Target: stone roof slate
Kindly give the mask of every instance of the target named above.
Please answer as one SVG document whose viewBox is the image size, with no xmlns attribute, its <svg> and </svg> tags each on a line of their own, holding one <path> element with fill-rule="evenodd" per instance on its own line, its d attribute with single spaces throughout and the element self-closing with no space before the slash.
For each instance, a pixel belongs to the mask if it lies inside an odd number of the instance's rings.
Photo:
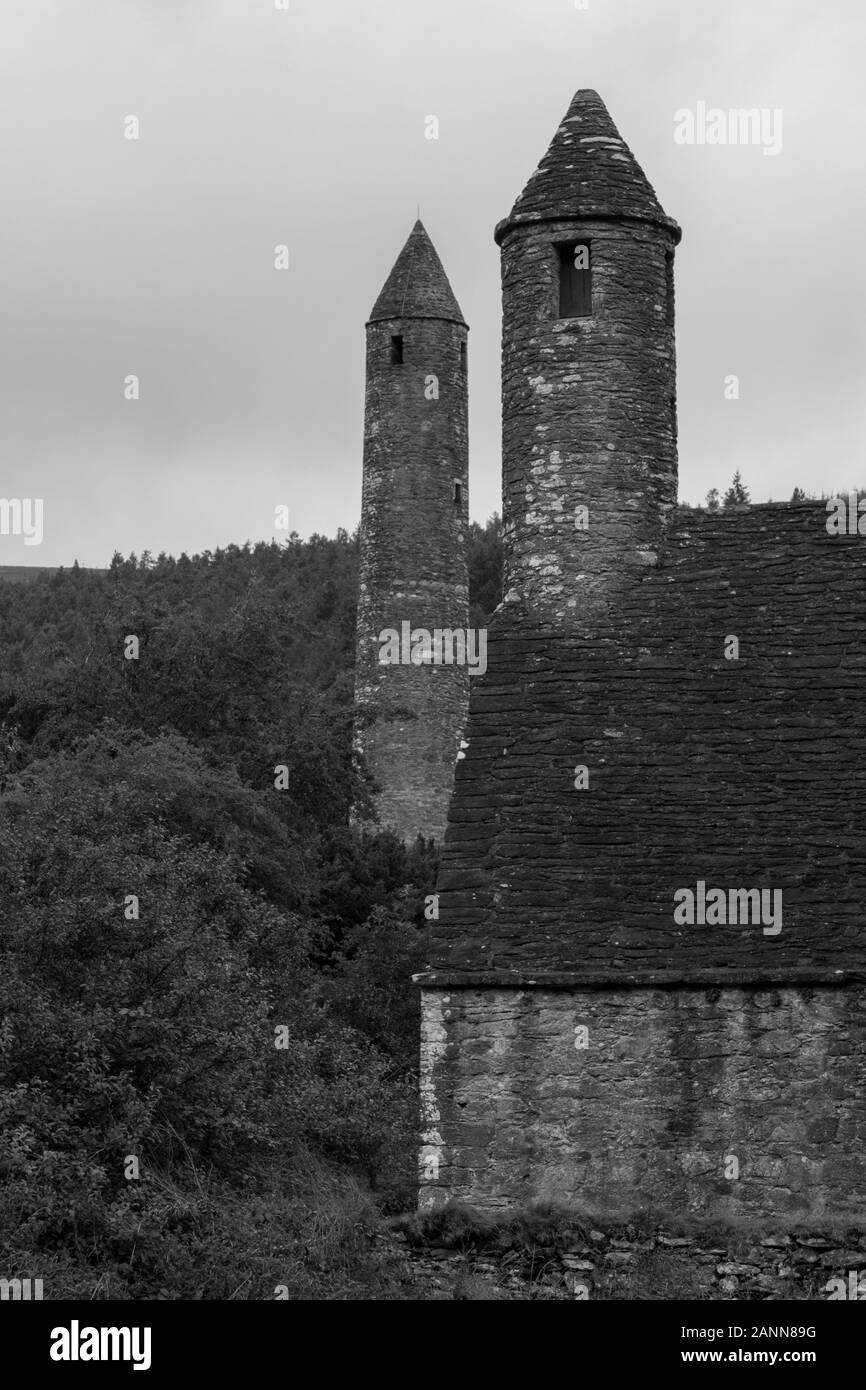
<svg viewBox="0 0 866 1390">
<path fill-rule="evenodd" d="M 515 203 L 508 217 L 497 225 L 495 236 L 498 243 L 512 225 L 548 220 L 560 222 L 575 219 L 627 217 L 660 223 L 673 231 L 678 242 L 682 233 L 677 223 L 665 214 L 652 186 L 615 125 L 597 91 L 578 90 L 543 159 Z"/>
<path fill-rule="evenodd" d="M 538 628 L 516 602 L 501 606 L 489 632 L 487 673 L 472 678 L 466 756 L 459 760 L 440 872 L 438 922 L 432 925 L 431 980 L 473 983 L 616 980 L 814 978 L 866 970 L 866 537 L 827 535 L 823 503 L 772 504 L 716 514 L 680 509 L 660 565 L 630 586 L 607 621 L 591 633 Z M 760 926 L 677 926 L 673 919 L 675 889 L 695 886 L 700 879 L 709 887 L 783 889 L 783 926 L 779 936 L 765 936 Z M 589 790 L 574 790 L 574 769 L 582 763 L 589 768 Z M 728 635 L 739 637 L 739 661 L 724 659 Z"/>
<path fill-rule="evenodd" d="M 386 281 L 372 310 L 369 322 L 402 318 L 438 318 L 466 324 L 438 255 L 421 221 L 417 220 Z"/>
</svg>

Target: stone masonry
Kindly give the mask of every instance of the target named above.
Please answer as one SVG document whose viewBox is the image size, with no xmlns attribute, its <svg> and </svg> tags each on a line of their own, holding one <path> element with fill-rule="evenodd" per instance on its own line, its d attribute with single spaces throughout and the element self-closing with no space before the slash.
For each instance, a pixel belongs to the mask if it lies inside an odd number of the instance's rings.
<svg viewBox="0 0 866 1390">
<path fill-rule="evenodd" d="M 579 93 L 535 176 L 495 234 L 501 248 L 503 301 L 503 504 L 506 603 L 519 599 L 540 618 L 586 623 L 595 607 L 604 608 L 640 568 L 656 563 L 677 499 L 673 257 L 681 230 L 662 210 L 648 182 L 595 94 Z M 586 246 L 591 263 L 591 312 L 578 317 L 559 317 L 559 254 L 577 243 Z M 588 508 L 588 526 L 575 525 L 579 506 Z M 572 175 L 576 158 L 586 167 L 579 182 Z"/>
<path fill-rule="evenodd" d="M 456 760 L 468 708 L 468 670 L 461 664 L 380 664 L 383 631 L 468 629 L 468 581 L 467 566 L 468 484 L 466 324 L 429 237 L 418 221 L 378 297 L 367 327 L 366 391 L 356 670 L 357 742 L 380 789 L 376 799 L 380 821 L 406 840 L 443 837 Z"/>
<path fill-rule="evenodd" d="M 422 997 L 420 1206 L 430 1211 L 454 1198 L 497 1213 L 542 1200 L 593 1213 L 655 1211 L 741 1219 L 760 1227 L 843 1220 L 862 1229 L 866 1215 L 866 763 L 861 755 L 866 664 L 866 539 L 828 533 L 822 503 L 765 504 L 715 515 L 677 507 L 673 257 L 679 235 L 595 92 L 579 91 L 538 169 L 496 233 L 503 270 L 503 478 L 506 593 L 489 630 L 487 672 L 472 683 L 464 752 L 456 770 Z M 711 888 L 742 903 L 779 894 L 778 929 L 745 914 L 690 922 L 674 915 L 677 893 Z"/>
<path fill-rule="evenodd" d="M 421 1205 L 429 1208 L 453 1197 L 490 1210 L 520 1208 L 545 1199 L 592 1212 L 632 1212 L 654 1208 L 726 1219 L 741 1216 L 786 1221 L 858 1218 L 866 1206 L 866 1108 L 862 1103 L 866 1001 L 863 989 L 697 989 L 467 989 L 424 991 L 423 1038 L 424 1160 L 437 1159 L 438 1182 L 424 1185 Z"/>
</svg>

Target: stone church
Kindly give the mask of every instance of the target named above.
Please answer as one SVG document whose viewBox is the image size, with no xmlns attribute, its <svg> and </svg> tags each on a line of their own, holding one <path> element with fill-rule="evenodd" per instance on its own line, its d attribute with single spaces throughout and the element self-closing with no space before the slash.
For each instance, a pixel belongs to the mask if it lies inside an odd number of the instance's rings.
<svg viewBox="0 0 866 1390">
<path fill-rule="evenodd" d="M 711 513 L 677 506 L 674 256 L 680 236 L 595 91 L 578 91 L 540 164 L 495 234 L 502 261 L 503 522 L 506 593 L 489 629 L 487 674 L 475 678 L 448 815 L 428 965 L 422 976 L 422 1208 L 455 1199 L 498 1210 L 547 1199 L 591 1211 L 673 1210 L 794 1223 L 809 1218 L 862 1220 L 866 1211 L 866 700 L 866 536 L 830 530 L 824 503 L 769 504 Z M 451 374 L 448 406 L 432 425 L 417 399 L 402 400 L 409 457 L 431 447 L 429 482 L 440 501 L 452 459 L 465 469 L 465 400 L 454 377 L 465 327 L 451 302 L 441 320 L 400 319 L 395 295 L 370 326 L 375 362 L 368 360 L 369 536 L 384 535 L 383 579 L 367 593 L 412 587 L 388 522 L 375 512 L 389 470 L 369 402 L 400 403 L 401 384 L 380 385 L 396 323 L 404 322 L 404 350 L 429 331 Z M 451 550 L 453 587 L 443 566 L 429 577 L 444 602 L 464 603 L 464 561 Z M 456 694 L 441 725 L 449 758 L 461 716 Z M 365 549 L 367 576 L 379 562 Z"/>
</svg>

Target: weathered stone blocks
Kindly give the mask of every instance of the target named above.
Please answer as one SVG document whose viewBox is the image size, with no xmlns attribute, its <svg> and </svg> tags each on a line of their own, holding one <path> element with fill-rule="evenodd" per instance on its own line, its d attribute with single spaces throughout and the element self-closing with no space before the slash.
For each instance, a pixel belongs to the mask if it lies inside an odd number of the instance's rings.
<svg viewBox="0 0 866 1390">
<path fill-rule="evenodd" d="M 430 1114 L 435 1112 L 437 1177 L 421 1186 L 420 1205 L 429 1208 L 454 1197 L 490 1210 L 522 1207 L 545 1198 L 585 1212 L 628 1213 L 644 1208 L 795 1225 L 807 1219 L 863 1220 L 866 1203 L 866 988 L 829 986 L 805 991 L 799 988 L 761 989 L 426 989 L 422 995 L 422 1085 Z M 575 1048 L 575 1026 L 588 1028 L 586 1048 Z"/>
<path fill-rule="evenodd" d="M 468 623 L 468 577 L 466 551 L 468 516 L 467 372 L 465 350 L 468 331 L 437 256 L 421 224 L 417 223 L 380 295 L 367 328 L 366 392 L 356 669 L 357 742 L 378 785 L 379 820 L 405 839 L 443 836 L 458 750 L 468 708 L 468 671 L 466 665 L 381 665 L 381 632 L 389 629 L 466 630 Z M 399 340 L 399 361 L 395 361 L 394 343 Z"/>
</svg>

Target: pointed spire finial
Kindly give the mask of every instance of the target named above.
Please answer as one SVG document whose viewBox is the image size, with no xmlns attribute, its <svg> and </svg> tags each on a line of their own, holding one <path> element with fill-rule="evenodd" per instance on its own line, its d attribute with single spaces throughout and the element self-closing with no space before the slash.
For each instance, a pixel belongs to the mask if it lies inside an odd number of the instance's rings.
<svg viewBox="0 0 866 1390">
<path fill-rule="evenodd" d="M 626 217 L 668 226 L 678 242 L 681 234 L 678 224 L 666 215 L 647 177 L 621 136 L 599 94 L 591 89 L 579 89 L 575 95 L 544 156 L 515 203 L 508 217 L 498 224 L 495 233 L 497 244 L 513 224 L 569 219 Z"/>
<path fill-rule="evenodd" d="M 418 208 L 419 216 L 376 301 L 369 322 L 401 318 L 436 318 L 466 324 L 439 258 L 421 221 L 419 203 Z"/>
</svg>

